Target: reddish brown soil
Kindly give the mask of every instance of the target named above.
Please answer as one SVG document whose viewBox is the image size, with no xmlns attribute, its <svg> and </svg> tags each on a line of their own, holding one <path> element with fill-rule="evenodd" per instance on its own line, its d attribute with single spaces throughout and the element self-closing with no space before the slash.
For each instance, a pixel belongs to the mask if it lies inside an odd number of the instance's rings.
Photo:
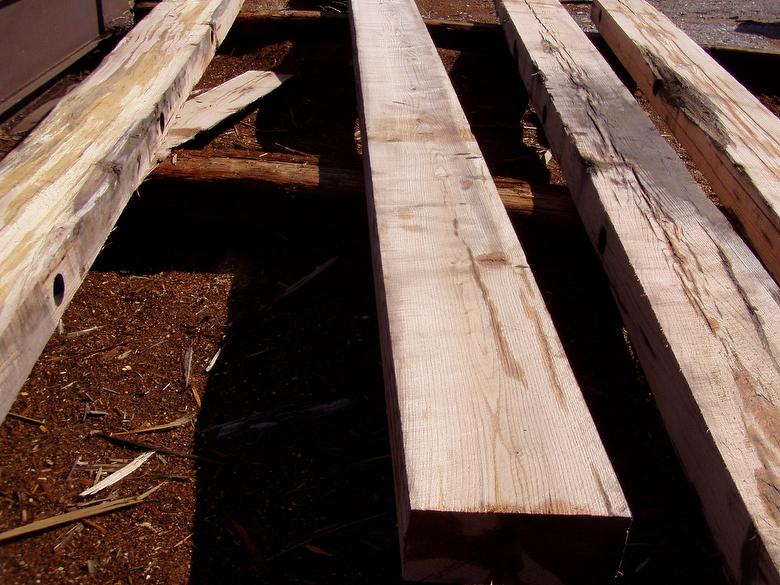
<svg viewBox="0 0 780 585">
<path fill-rule="evenodd" d="M 193 457 L 161 455 L 97 498 L 135 495 L 163 482 L 163 486 L 141 505 L 0 546 L 1 583 L 400 583 L 393 493 L 365 211 L 361 201 L 292 198 L 281 193 L 204 186 L 181 189 L 150 180 L 134 197 L 63 319 L 64 331 L 53 336 L 11 411 L 45 422 L 39 425 L 9 418 L 0 428 L 0 530 L 66 511 L 93 482 L 101 464 L 129 461 L 143 451 L 112 443 L 90 433 L 130 430 L 193 416 L 192 421 L 174 429 L 125 437 Z M 515 224 L 635 517 L 618 583 L 724 583 L 716 552 L 664 432 L 596 258 L 582 229 L 529 218 Z M 346 25 L 323 23 L 316 28 L 270 28 L 262 34 L 234 32 L 198 86 L 211 87 L 247 69 L 271 69 L 296 75 L 253 110 L 232 120 L 193 146 L 214 151 L 239 148 L 251 152 L 289 150 L 327 157 L 357 156 L 355 99 L 350 46 Z M 546 148 L 533 111 L 526 111 L 522 87 L 500 38 L 472 43 L 437 38 L 442 56 L 492 171 L 536 181 L 562 180 L 555 166 L 542 163 Z M 425 16 L 489 21 L 495 17 L 489 4 L 420 0 Z M 191 385 L 184 387 L 183 361 L 192 348 Z M 291 286 L 323 265 L 322 271 L 291 293 Z M 213 369 L 205 371 L 219 349 Z"/>
</svg>

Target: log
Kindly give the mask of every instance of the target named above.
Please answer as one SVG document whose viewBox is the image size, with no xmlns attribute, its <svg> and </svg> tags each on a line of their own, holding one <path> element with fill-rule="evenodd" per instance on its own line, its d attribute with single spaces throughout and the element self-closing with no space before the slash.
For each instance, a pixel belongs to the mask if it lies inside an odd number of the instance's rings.
<svg viewBox="0 0 780 585">
<path fill-rule="evenodd" d="M 639 88 L 659 113 L 712 186 L 719 200 L 736 218 L 744 234 L 775 279 L 780 279 L 780 120 L 699 46 L 665 16 L 644 0 L 596 0 L 593 5 L 593 18 L 602 36 L 637 83 Z"/>
<path fill-rule="evenodd" d="M 222 84 L 187 100 L 173 121 L 163 141 L 161 151 L 167 151 L 189 141 L 200 133 L 212 129 L 231 116 L 243 110 L 278 87 L 292 76 L 266 71 L 247 71 Z"/>
<path fill-rule="evenodd" d="M 176 154 L 176 164 L 168 156 L 151 174 L 151 179 L 179 182 L 194 182 L 211 183 L 236 182 L 254 189 L 280 189 L 289 193 L 306 193 L 322 195 L 364 195 L 364 181 L 359 157 L 334 161 L 330 160 L 324 161 L 315 156 L 306 157 L 281 153 L 248 153 L 241 151 L 211 151 L 179 150 Z M 494 181 L 507 212 L 544 221 L 567 223 L 575 221 L 577 217 L 566 188 L 558 185 L 531 184 L 521 179 L 506 177 L 494 177 Z"/>
<path fill-rule="evenodd" d="M 551 147 L 562 168 L 584 226 L 604 266 L 616 300 L 670 436 L 688 476 L 699 497 L 710 528 L 734 580 L 739 583 L 777 583 L 780 552 L 780 446 L 777 433 L 780 416 L 780 289 L 729 223 L 703 193 L 669 144 L 663 139 L 624 86 L 557 0 L 501 0 L 497 5 L 511 50 L 517 59 L 521 76 L 540 115 Z"/>
<path fill-rule="evenodd" d="M 352 3 L 351 17 L 375 278 L 404 577 L 411 580 L 459 582 L 606 583 L 616 572 L 630 519 L 629 510 L 530 269 L 448 77 L 413 0 L 362 0 Z"/>
<path fill-rule="evenodd" d="M 184 3 L 171 0 L 162 2 L 148 17 L 138 24 L 83 83 L 70 92 L 38 127 L 0 163 L 0 393 L 0 418 L 4 417 L 37 358 L 129 198 L 153 164 L 164 133 L 221 42 L 239 10 L 241 0 L 192 0 Z"/>
</svg>

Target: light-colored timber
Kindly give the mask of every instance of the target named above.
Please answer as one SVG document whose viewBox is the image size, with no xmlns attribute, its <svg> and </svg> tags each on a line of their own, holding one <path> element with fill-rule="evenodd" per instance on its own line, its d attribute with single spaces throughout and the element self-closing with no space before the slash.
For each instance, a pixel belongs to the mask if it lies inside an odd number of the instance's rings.
<svg viewBox="0 0 780 585">
<path fill-rule="evenodd" d="M 173 121 L 163 141 L 162 151 L 170 150 L 190 140 L 202 132 L 212 129 L 229 117 L 243 110 L 278 87 L 292 76 L 265 71 L 247 71 L 210 90 L 204 92 L 186 101 Z"/>
<path fill-rule="evenodd" d="M 240 7 L 241 0 L 190 0 L 186 2 L 168 1 L 162 3 L 124 38 L 87 79 L 68 94 L 27 139 L 0 163 L 0 418 L 4 416 L 127 201 L 152 166 L 164 132 L 224 38 Z"/>
<path fill-rule="evenodd" d="M 177 152 L 175 165 L 170 156 L 159 164 L 151 174 L 151 178 L 167 180 L 182 184 L 190 182 L 213 183 L 235 182 L 257 189 L 278 189 L 290 193 L 307 193 L 326 196 L 351 196 L 364 194 L 364 179 L 359 157 L 334 161 L 330 156 L 325 161 L 315 156 L 304 156 L 285 153 L 262 153 L 259 159 L 257 154 L 244 151 L 210 151 L 182 150 Z M 509 177 L 494 177 L 494 181 L 507 212 L 540 220 L 564 223 L 575 222 L 577 216 L 566 188 L 558 185 L 531 184 L 521 179 Z"/>
<path fill-rule="evenodd" d="M 458 582 L 598 583 L 607 581 L 616 571 L 630 520 L 627 506 L 522 250 L 452 86 L 413 0 L 360 0 L 352 3 L 351 15 L 373 253 L 404 574 L 407 579 Z"/>
<path fill-rule="evenodd" d="M 780 120 L 690 38 L 665 16 L 644 0 L 595 0 L 592 10 L 593 18 L 602 36 L 615 53 L 710 183 L 719 199 L 737 219 L 746 236 L 775 279 L 780 279 Z M 780 75 L 780 71 L 767 71 L 767 75 Z"/>
<path fill-rule="evenodd" d="M 700 500 L 714 536 L 736 583 L 777 583 L 780 554 L 780 409 L 780 289 L 729 223 L 701 191 L 669 144 L 662 138 L 631 95 L 557 0 L 501 0 L 496 5 L 523 79 L 542 120 L 553 151 L 562 168 L 588 234 L 602 260 L 619 307 L 672 440 Z"/>
</svg>

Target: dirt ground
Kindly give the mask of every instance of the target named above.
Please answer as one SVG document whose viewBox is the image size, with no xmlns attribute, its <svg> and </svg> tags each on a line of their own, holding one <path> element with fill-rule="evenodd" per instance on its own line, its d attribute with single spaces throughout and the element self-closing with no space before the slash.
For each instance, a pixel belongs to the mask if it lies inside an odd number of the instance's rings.
<svg viewBox="0 0 780 585">
<path fill-rule="evenodd" d="M 257 191 L 238 186 L 180 185 L 149 179 L 132 199 L 11 410 L 15 415 L 0 426 L 0 531 L 103 499 L 132 496 L 161 485 L 153 495 L 137 506 L 0 545 L 0 583 L 301 583 L 401 584 L 392 482 L 365 206 L 361 199 L 292 196 L 280 191 Z M 516 229 L 635 517 L 616 584 L 725 584 L 717 553 L 671 447 L 625 333 L 598 260 L 579 224 L 556 224 L 539 217 L 515 218 Z M 322 161 L 360 156 L 351 51 L 346 25 L 339 22 L 233 31 L 198 86 L 211 87 L 252 67 L 295 75 L 256 107 L 187 148 L 312 154 Z M 478 43 L 442 38 L 435 39 L 492 172 L 536 182 L 563 181 L 555 165 L 544 164 L 545 141 L 532 110 L 526 110 L 522 85 L 500 37 L 481 37 Z M 495 16 L 487 2 L 419 0 L 424 16 L 490 22 Z M 97 496 L 79 499 L 78 492 L 150 448 L 158 452 L 134 474 Z M 6 151 L 17 137 L 8 131 L 32 106 L 4 124 Z M 168 422 L 176 426 L 153 432 L 132 432 Z M 276 3 L 252 1 L 247 5 L 280 9 Z M 73 70 L 61 90 L 85 73 Z M 344 11 L 344 3 L 332 0 L 328 10 Z M 114 442 L 104 435 L 131 431 Z M 317 8 L 299 0 L 291 8 Z"/>
</svg>

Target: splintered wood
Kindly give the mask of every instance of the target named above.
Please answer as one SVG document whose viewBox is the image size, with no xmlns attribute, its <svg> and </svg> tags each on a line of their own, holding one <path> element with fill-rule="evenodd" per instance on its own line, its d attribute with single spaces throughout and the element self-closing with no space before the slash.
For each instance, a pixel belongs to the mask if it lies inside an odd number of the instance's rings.
<svg viewBox="0 0 780 585">
<path fill-rule="evenodd" d="M 628 508 L 516 236 L 441 61 L 412 0 L 362 0 L 352 4 L 352 27 L 365 150 L 364 156 L 389 417 L 396 478 L 396 491 L 405 578 L 453 582 L 604 582 L 616 571 L 630 518 Z"/>
<path fill-rule="evenodd" d="M 776 280 L 780 280 L 780 120 L 701 48 L 661 13 L 643 0 L 596 0 L 593 5 L 593 20 L 603 37 L 668 125 L 712 186 L 720 201 L 732 211 L 754 248 Z"/>
<path fill-rule="evenodd" d="M 218 44 L 222 41 L 240 8 L 241 0 L 192 0 L 187 2 L 171 1 L 162 2 L 148 17 L 139 22 L 91 76 L 68 94 L 32 134 L 0 164 L 0 362 L 0 419 L 4 416 L 131 194 L 151 168 L 165 130 L 210 61 Z"/>
<path fill-rule="evenodd" d="M 780 449 L 777 433 L 780 422 L 780 289 L 724 217 L 701 191 L 677 156 L 558 0 L 501 0 L 497 6 L 510 45 L 588 233 L 604 265 L 616 299 L 670 435 L 702 503 L 706 517 L 736 583 L 779 583 L 780 541 Z"/>
</svg>

